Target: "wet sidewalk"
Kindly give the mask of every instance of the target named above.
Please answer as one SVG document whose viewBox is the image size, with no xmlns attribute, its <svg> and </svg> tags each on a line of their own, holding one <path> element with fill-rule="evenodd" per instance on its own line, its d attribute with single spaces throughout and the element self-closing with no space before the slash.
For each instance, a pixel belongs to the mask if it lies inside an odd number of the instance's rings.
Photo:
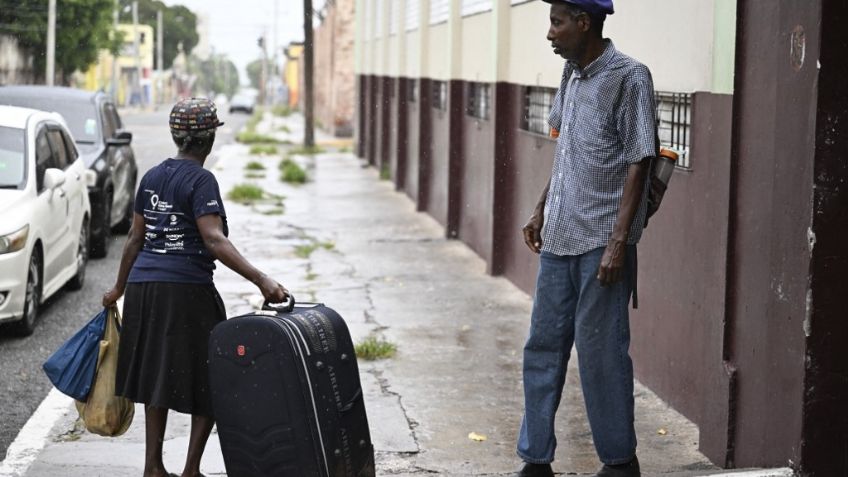
<svg viewBox="0 0 848 477">
<path fill-rule="evenodd" d="M 211 167 L 219 181 L 229 217 L 230 237 L 245 257 L 293 291 L 299 301 L 321 301 L 335 308 L 347 321 L 356 342 L 372 335 L 396 343 L 397 355 L 385 360 L 359 363 L 377 458 L 378 475 L 510 475 L 520 463 L 513 450 L 522 410 L 521 364 L 522 348 L 529 322 L 531 298 L 504 279 L 486 275 L 484 262 L 459 241 L 445 239 L 443 229 L 427 215 L 416 212 L 414 204 L 350 153 L 335 152 L 291 157 L 306 170 L 311 181 L 299 186 L 281 183 L 277 166 L 283 155 L 250 156 L 246 145 L 221 146 Z M 111 439 L 93 436 L 74 428 L 75 413 L 69 408 L 55 424 L 45 446 L 27 472 L 27 476 L 141 476 L 144 449 L 143 410 L 138 407 L 134 425 L 125 436 Z M 720 472 L 698 452 L 698 429 L 637 382 L 636 391 L 636 424 L 643 475 L 697 476 Z M 599 465 L 593 448 L 573 356 L 557 423 L 559 445 L 554 469 L 560 473 L 592 475 Z M 220 265 L 214 278 L 231 316 L 247 312 L 262 304 L 256 288 Z M 165 464 L 172 473 L 181 470 L 188 437 L 188 417 L 171 413 L 165 444 Z M 234 186 L 247 183 L 259 185 L 269 195 L 250 204 L 238 204 L 225 197 Z M 206 475 L 226 475 L 216 435 L 212 436 L 201 468 Z M 260 126 L 272 132 L 284 123 L 296 141 L 301 126 L 298 115 Z M 265 172 L 245 168 L 250 160 L 264 164 Z M 471 432 L 486 437 L 483 441 L 469 438 Z M 528 250 L 527 260 L 536 260 Z"/>
</svg>

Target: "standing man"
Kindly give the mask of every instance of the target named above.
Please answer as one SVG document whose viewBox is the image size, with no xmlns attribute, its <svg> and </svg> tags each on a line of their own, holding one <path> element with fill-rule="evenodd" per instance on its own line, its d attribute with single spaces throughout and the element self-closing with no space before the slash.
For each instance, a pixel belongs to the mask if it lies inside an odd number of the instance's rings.
<svg viewBox="0 0 848 477">
<path fill-rule="evenodd" d="M 597 477 L 640 476 L 634 427 L 633 371 L 628 349 L 630 342 L 628 308 L 636 277 L 636 248 L 645 220 L 647 200 L 646 181 L 652 158 L 657 155 L 655 112 L 652 79 L 647 67 L 620 52 L 602 34 L 605 16 L 614 12 L 612 0 L 543 0 L 551 4 L 548 37 L 555 53 L 567 60 L 548 122 L 559 133 L 551 178 L 522 233 L 530 250 L 541 255 L 529 335 L 524 350 L 523 369 L 525 408 L 516 450 L 525 463 L 517 476 L 553 476 L 550 464 L 555 456 L 556 441 L 554 423 L 561 396 L 571 349 L 576 344 L 585 403 L 598 457 L 604 464 Z"/>
</svg>

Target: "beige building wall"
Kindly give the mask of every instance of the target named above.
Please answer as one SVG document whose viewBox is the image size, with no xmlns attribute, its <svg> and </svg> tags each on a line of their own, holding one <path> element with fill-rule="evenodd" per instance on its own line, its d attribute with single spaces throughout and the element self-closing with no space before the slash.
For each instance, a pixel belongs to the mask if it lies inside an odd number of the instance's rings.
<svg viewBox="0 0 848 477">
<path fill-rule="evenodd" d="M 450 76 L 449 67 L 450 67 L 449 44 L 449 28 L 447 23 L 442 23 L 429 28 L 428 36 L 428 40 L 425 46 L 427 50 L 424 54 L 427 55 L 426 69 L 422 72 L 422 76 L 437 80 L 449 80 Z"/>
<path fill-rule="evenodd" d="M 475 82 L 494 82 L 496 78 L 493 66 L 495 51 L 495 44 L 492 40 L 493 15 L 491 11 L 462 18 L 461 23 L 461 56 L 460 79 Z"/>
<path fill-rule="evenodd" d="M 336 0 L 334 5 L 330 7 L 321 25 L 314 30 L 315 56 L 314 84 L 315 88 L 315 115 L 323 128 L 338 136 L 351 136 L 353 131 L 355 92 L 354 56 L 355 24 L 354 14 L 355 0 Z"/>
<path fill-rule="evenodd" d="M 420 76 L 438 80 L 455 79 L 486 82 L 503 81 L 516 84 L 555 87 L 559 85 L 564 60 L 553 55 L 546 36 L 549 25 L 549 4 L 539 1 L 516 3 L 510 0 L 493 0 L 493 10 L 464 17 L 457 14 L 459 8 L 451 3 L 449 20 L 432 26 L 423 18 L 417 29 L 406 32 L 401 23 L 397 35 L 386 38 L 389 30 L 389 0 L 358 0 L 363 7 L 372 9 L 382 5 L 383 13 L 368 11 L 362 17 L 362 73 L 393 76 Z M 681 92 L 706 91 L 732 93 L 736 0 L 641 0 L 637 2 L 616 1 L 616 14 L 607 17 L 605 36 L 612 38 L 618 49 L 646 64 L 653 72 L 657 90 Z M 368 40 L 367 33 L 376 31 L 384 34 L 379 40 Z M 405 0 L 396 0 L 396 9 L 405 7 Z M 500 30 L 506 39 L 497 37 Z M 406 35 L 401 43 L 400 35 Z"/>
</svg>

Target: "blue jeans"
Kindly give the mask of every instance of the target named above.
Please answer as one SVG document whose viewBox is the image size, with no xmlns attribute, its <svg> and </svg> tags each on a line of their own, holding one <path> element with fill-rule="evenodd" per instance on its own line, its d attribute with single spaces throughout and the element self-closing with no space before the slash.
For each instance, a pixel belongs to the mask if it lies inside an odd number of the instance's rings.
<svg viewBox="0 0 848 477">
<path fill-rule="evenodd" d="M 634 424 L 633 369 L 628 350 L 630 339 L 628 308 L 635 268 L 636 246 L 629 246 L 622 280 L 604 288 L 596 278 L 604 248 L 599 248 L 578 256 L 559 256 L 542 252 L 529 334 L 524 349 L 523 370 L 525 409 L 518 440 L 517 453 L 525 462 L 542 464 L 553 462 L 556 443 L 554 423 L 562 392 L 572 345 L 576 343 L 584 399 L 596 450 L 602 463 L 613 465 L 629 462 L 635 456 L 636 440 Z"/>
</svg>

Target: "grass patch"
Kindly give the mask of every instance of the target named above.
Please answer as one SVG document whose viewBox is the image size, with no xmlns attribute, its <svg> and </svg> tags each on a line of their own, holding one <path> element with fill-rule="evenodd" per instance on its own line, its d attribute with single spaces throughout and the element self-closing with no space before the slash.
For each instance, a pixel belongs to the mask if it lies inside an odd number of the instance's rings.
<svg viewBox="0 0 848 477">
<path fill-rule="evenodd" d="M 237 141 L 244 144 L 261 144 L 265 145 L 274 144 L 279 144 L 284 143 L 271 136 L 260 134 L 255 132 L 251 130 L 246 130 L 239 133 L 236 138 Z"/>
<path fill-rule="evenodd" d="M 310 281 L 314 281 L 318 276 L 319 275 L 313 272 L 308 272 L 305 277 L 305 280 Z"/>
<path fill-rule="evenodd" d="M 276 207 L 276 208 L 265 210 L 260 213 L 267 216 L 276 216 L 283 215 L 285 211 L 282 207 Z"/>
<path fill-rule="evenodd" d="M 357 358 L 370 361 L 391 358 L 396 354 L 397 346 L 390 342 L 376 337 L 372 335 L 366 338 L 355 345 L 355 351 Z"/>
<path fill-rule="evenodd" d="M 281 132 L 288 133 L 292 132 L 291 131 L 289 127 L 285 125 L 281 125 L 277 130 Z"/>
<path fill-rule="evenodd" d="M 286 117 L 291 115 L 293 111 L 286 105 L 277 105 L 272 108 L 272 114 L 279 117 Z"/>
<path fill-rule="evenodd" d="M 228 199 L 242 203 L 247 203 L 260 200 L 264 197 L 264 190 L 260 187 L 253 184 L 240 184 L 233 187 L 228 194 Z"/>
<path fill-rule="evenodd" d="M 353 148 L 346 146 L 339 148 L 338 152 L 343 153 L 351 153 Z"/>
<path fill-rule="evenodd" d="M 307 147 L 302 146 L 290 150 L 289 153 L 295 155 L 313 155 L 325 152 L 321 147 L 317 146 L 313 146 Z"/>
<path fill-rule="evenodd" d="M 274 155 L 278 153 L 278 150 L 276 146 L 272 144 L 255 144 L 250 147 L 249 154 L 254 155 Z"/>
<path fill-rule="evenodd" d="M 323 248 L 326 250 L 331 251 L 335 249 L 335 243 L 330 241 L 326 242 L 324 242 L 319 244 L 321 248 Z"/>
<path fill-rule="evenodd" d="M 300 257 L 305 259 L 310 257 L 313 252 L 320 246 L 316 243 L 310 243 L 296 246 L 294 251 L 296 256 Z"/>
<path fill-rule="evenodd" d="M 285 158 L 280 162 L 279 167 L 281 171 L 280 181 L 295 184 L 302 184 L 308 181 L 307 175 L 305 170 L 289 158 Z"/>
<path fill-rule="evenodd" d="M 256 127 L 263 118 L 264 112 L 262 108 L 256 108 L 251 118 L 247 121 L 245 126 L 245 130 L 250 132 L 254 132 Z"/>
<path fill-rule="evenodd" d="M 245 168 L 246 170 L 257 171 L 265 170 L 266 168 L 263 164 L 257 161 L 251 161 L 246 164 Z"/>
</svg>

